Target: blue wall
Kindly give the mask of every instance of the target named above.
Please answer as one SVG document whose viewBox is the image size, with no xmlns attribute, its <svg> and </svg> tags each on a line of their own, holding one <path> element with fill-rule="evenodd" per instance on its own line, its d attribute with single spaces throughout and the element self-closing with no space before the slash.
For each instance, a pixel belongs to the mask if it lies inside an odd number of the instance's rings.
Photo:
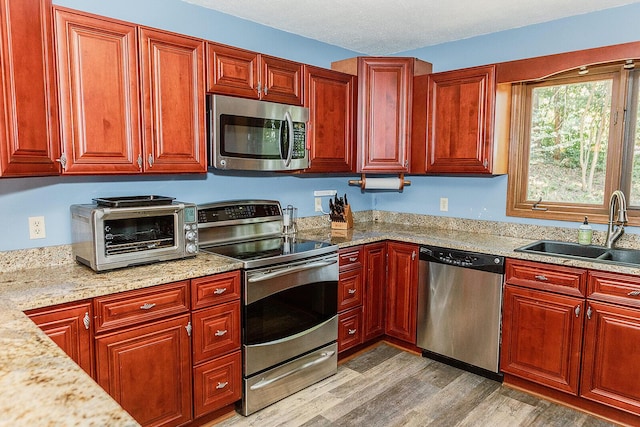
<svg viewBox="0 0 640 427">
<path fill-rule="evenodd" d="M 298 207 L 300 216 L 313 215 L 313 189 L 337 189 L 339 194 L 347 193 L 355 210 L 379 209 L 439 215 L 439 197 L 449 197 L 449 216 L 566 226 L 570 223 L 523 220 L 505 217 L 506 177 L 478 178 L 410 177 L 412 184 L 401 193 L 361 193 L 358 188 L 347 186 L 348 177 L 305 177 L 238 173 L 234 174 L 209 173 L 204 176 L 196 175 L 148 177 L 68 177 L 0 179 L 0 251 L 70 243 L 69 204 L 90 202 L 93 197 L 140 194 L 160 194 L 198 203 L 239 198 L 273 198 Z M 252 23 L 176 0 L 53 0 L 56 4 L 106 16 L 195 36 L 327 68 L 332 61 L 352 57 L 357 53 Z M 638 40 L 637 22 L 640 17 L 640 5 L 636 4 L 547 23 L 405 52 L 402 56 L 415 56 L 433 63 L 434 69 L 438 71 Z M 28 240 L 28 217 L 45 215 L 47 238 L 38 240 Z"/>
</svg>

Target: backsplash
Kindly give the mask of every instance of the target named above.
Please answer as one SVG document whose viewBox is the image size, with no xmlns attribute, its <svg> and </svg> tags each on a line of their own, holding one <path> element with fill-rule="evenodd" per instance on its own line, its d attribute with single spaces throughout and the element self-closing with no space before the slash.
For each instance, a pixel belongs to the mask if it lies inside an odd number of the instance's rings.
<svg viewBox="0 0 640 427">
<path fill-rule="evenodd" d="M 354 212 L 354 227 L 357 228 L 359 224 L 371 224 L 371 222 L 410 225 L 418 227 L 446 229 L 534 240 L 544 239 L 577 242 L 577 227 L 555 227 L 458 218 L 371 210 L 369 211 Z M 72 256 L 71 245 L 60 245 L 47 247 L 0 252 L 0 274 L 34 268 L 53 266 L 60 266 L 74 263 Z M 299 218 L 297 223 L 300 230 L 330 228 L 330 223 L 328 215 Z M 616 247 L 640 249 L 640 234 L 624 234 L 617 243 Z M 606 238 L 606 232 L 593 230 L 593 245 L 603 245 Z"/>
</svg>

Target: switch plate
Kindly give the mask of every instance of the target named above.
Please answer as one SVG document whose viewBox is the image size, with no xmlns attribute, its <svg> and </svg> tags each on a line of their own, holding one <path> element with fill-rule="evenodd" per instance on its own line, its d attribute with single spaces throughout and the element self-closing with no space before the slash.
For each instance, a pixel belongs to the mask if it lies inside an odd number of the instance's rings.
<svg viewBox="0 0 640 427">
<path fill-rule="evenodd" d="M 448 198 L 443 197 L 441 198 L 440 199 L 440 211 L 446 212 L 447 210 L 448 212 Z"/>
<path fill-rule="evenodd" d="M 42 239 L 46 237 L 45 224 L 45 220 L 44 216 L 39 216 L 35 217 L 28 217 L 29 223 L 29 239 Z"/>
<path fill-rule="evenodd" d="M 319 197 L 315 197 L 315 212 L 322 212 L 322 199 Z"/>
<path fill-rule="evenodd" d="M 318 190 L 314 191 L 314 197 L 330 196 L 331 197 L 336 195 L 337 194 L 337 190 Z"/>
</svg>

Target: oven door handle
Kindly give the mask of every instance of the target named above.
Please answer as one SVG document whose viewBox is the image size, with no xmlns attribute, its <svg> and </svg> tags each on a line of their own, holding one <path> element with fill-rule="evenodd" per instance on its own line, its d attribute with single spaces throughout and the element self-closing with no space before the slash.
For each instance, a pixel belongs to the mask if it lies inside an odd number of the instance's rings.
<svg viewBox="0 0 640 427">
<path fill-rule="evenodd" d="M 325 267 L 336 263 L 338 261 L 335 259 L 329 260 L 313 262 L 306 264 L 298 266 L 287 268 L 280 269 L 263 274 L 259 276 L 253 276 L 248 278 L 248 282 L 253 283 L 262 281 L 303 271 L 319 268 Z"/>
<path fill-rule="evenodd" d="M 250 387 L 250 390 L 257 390 L 265 387 L 273 383 L 283 379 L 289 376 L 301 371 L 322 363 L 330 359 L 334 355 L 335 351 L 325 351 L 320 353 L 320 357 L 317 358 L 291 370 L 283 373 L 275 377 L 268 379 L 263 378 L 258 382 Z"/>
</svg>

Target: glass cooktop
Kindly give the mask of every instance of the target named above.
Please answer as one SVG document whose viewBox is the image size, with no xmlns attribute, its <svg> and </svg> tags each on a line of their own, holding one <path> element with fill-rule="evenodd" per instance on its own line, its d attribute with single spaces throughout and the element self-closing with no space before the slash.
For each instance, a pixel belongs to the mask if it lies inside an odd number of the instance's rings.
<svg viewBox="0 0 640 427">
<path fill-rule="evenodd" d="M 246 241 L 229 244 L 205 247 L 200 247 L 200 251 L 212 253 L 228 257 L 244 262 L 246 268 L 260 267 L 273 264 L 277 264 L 327 254 L 333 252 L 337 252 L 337 245 L 319 241 L 309 240 L 286 236 Z"/>
</svg>

